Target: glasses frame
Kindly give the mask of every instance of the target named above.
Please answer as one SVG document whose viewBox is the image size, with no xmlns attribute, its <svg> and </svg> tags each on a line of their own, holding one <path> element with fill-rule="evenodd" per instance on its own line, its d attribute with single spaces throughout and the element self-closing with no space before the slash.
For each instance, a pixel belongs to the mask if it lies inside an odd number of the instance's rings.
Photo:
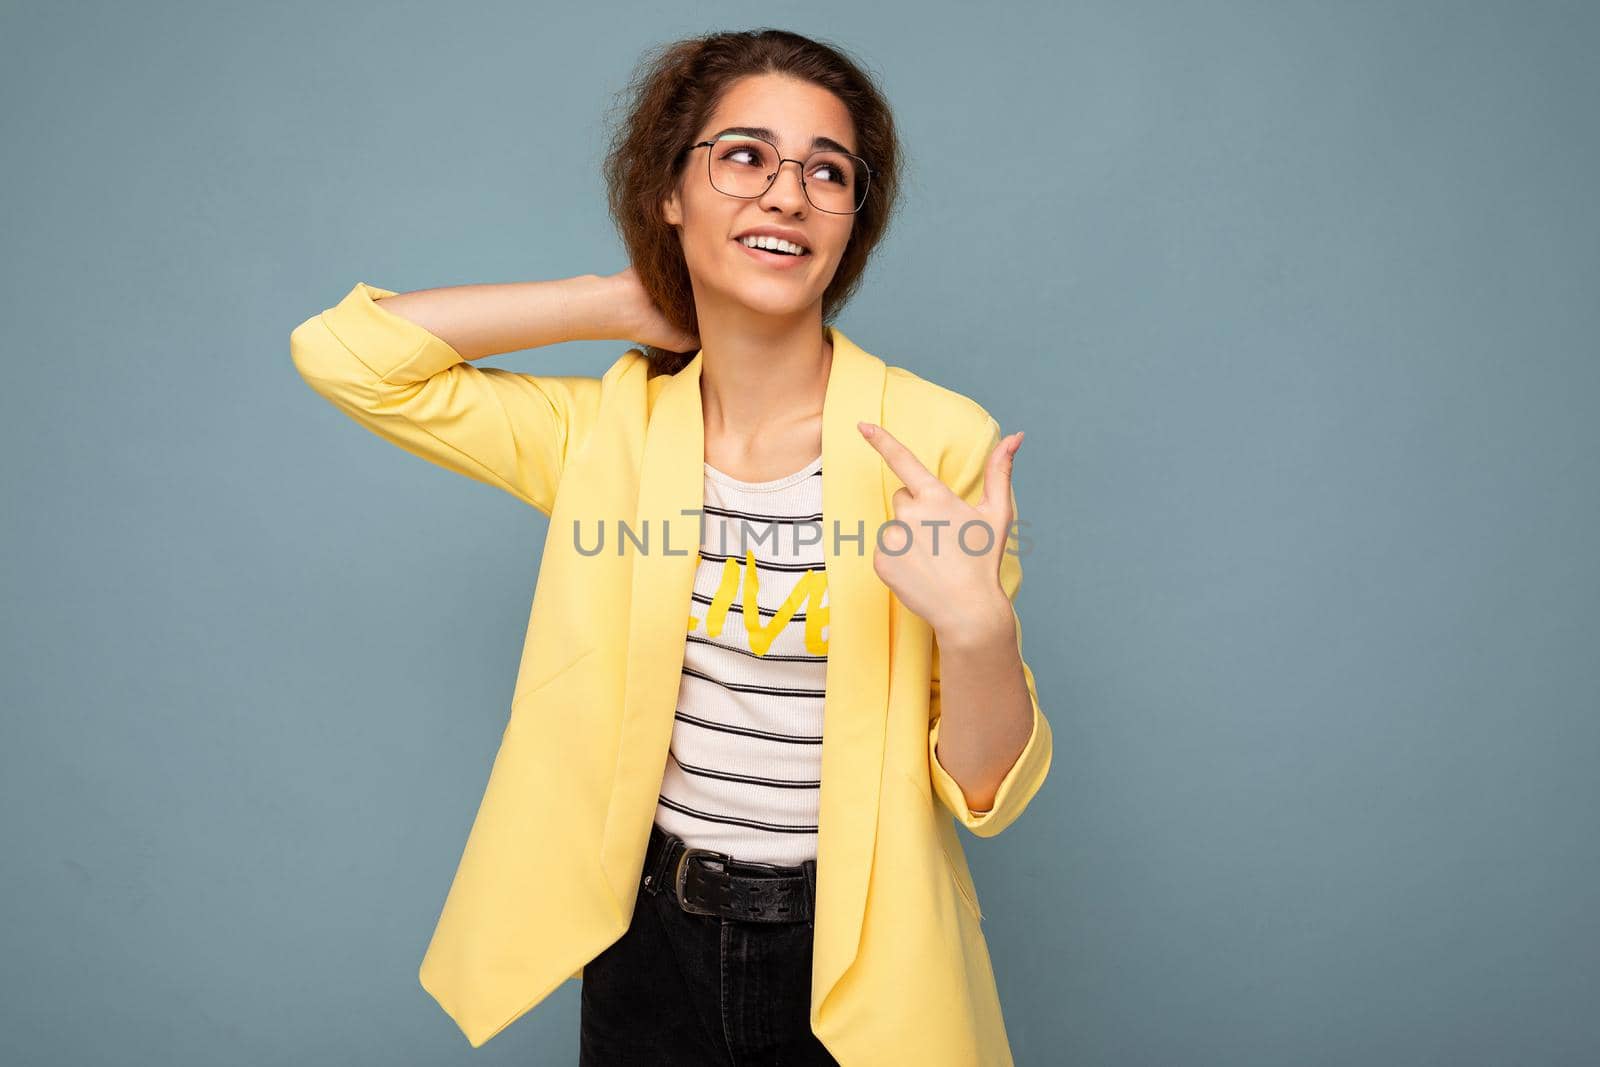
<svg viewBox="0 0 1600 1067">
<path fill-rule="evenodd" d="M 865 159 L 852 153 L 842 153 L 832 150 L 819 150 L 808 155 L 805 161 L 782 157 L 777 146 L 763 138 L 741 135 L 737 140 L 756 141 L 768 144 L 779 158 L 773 173 L 768 176 L 766 188 L 759 193 L 746 196 L 726 192 L 717 187 L 711 176 L 711 152 L 707 152 L 707 176 L 712 188 L 723 195 L 744 199 L 757 199 L 770 191 L 785 162 L 795 162 L 800 169 L 800 180 L 806 200 L 816 210 L 832 214 L 856 214 L 864 207 L 870 188 L 872 169 Z M 859 204 L 853 211 L 840 212 L 821 207 L 811 200 L 805 176 L 805 162 L 815 155 L 825 151 L 847 155 L 859 163 L 865 178 Z M 684 151 L 691 151 L 701 147 L 716 146 L 723 138 L 713 138 L 689 145 Z"/>
</svg>

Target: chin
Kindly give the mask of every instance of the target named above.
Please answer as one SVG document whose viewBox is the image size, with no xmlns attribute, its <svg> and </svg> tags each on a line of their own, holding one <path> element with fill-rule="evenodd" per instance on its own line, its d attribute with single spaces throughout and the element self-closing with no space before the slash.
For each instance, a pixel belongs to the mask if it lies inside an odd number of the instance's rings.
<svg viewBox="0 0 1600 1067">
<path fill-rule="evenodd" d="M 757 312 L 768 315 L 791 315 L 817 302 L 821 294 L 798 278 L 778 277 L 763 278 L 736 270 L 732 272 L 719 272 L 718 287 L 725 298 Z"/>
<path fill-rule="evenodd" d="M 745 285 L 735 289 L 731 294 L 737 302 L 754 312 L 775 317 L 785 317 L 794 315 L 813 305 L 816 301 L 807 294 L 796 291 L 788 293 L 773 292 L 769 287 Z"/>
</svg>

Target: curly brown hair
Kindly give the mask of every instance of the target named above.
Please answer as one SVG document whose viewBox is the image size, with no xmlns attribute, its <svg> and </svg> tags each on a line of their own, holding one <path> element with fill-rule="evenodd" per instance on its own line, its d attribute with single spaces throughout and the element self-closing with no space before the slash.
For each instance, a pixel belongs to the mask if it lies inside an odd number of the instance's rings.
<svg viewBox="0 0 1600 1067">
<path fill-rule="evenodd" d="M 677 185 L 688 159 L 685 147 L 716 107 L 732 83 L 745 76 L 776 73 L 804 80 L 833 93 L 849 110 L 858 135 L 857 151 L 872 169 L 870 194 L 853 222 L 850 242 L 823 297 L 822 316 L 826 326 L 859 286 L 870 256 L 885 234 L 899 194 L 902 151 L 886 98 L 863 67 L 838 46 L 781 29 L 718 32 L 659 45 L 646 52 L 607 117 L 620 110 L 602 166 L 612 218 L 643 288 L 671 323 L 698 335 L 698 321 L 687 264 L 675 232 L 662 216 L 661 203 Z M 650 362 L 650 376 L 674 373 L 691 361 L 692 355 L 640 344 Z"/>
</svg>

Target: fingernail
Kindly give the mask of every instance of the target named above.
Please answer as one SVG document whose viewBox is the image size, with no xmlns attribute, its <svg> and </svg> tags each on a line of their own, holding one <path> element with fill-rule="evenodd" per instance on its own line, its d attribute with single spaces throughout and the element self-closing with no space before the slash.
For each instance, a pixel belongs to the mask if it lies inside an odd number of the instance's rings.
<svg viewBox="0 0 1600 1067">
<path fill-rule="evenodd" d="M 858 427 L 864 435 L 870 438 L 874 435 L 876 429 L 875 425 L 864 421 L 858 421 Z"/>
</svg>

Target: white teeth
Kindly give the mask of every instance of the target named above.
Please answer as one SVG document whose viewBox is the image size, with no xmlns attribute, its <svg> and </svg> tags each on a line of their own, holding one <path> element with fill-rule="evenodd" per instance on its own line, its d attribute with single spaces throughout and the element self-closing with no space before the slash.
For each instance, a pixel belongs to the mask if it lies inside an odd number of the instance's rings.
<svg viewBox="0 0 1600 1067">
<path fill-rule="evenodd" d="M 739 242 L 749 247 L 770 250 L 779 250 L 796 255 L 806 254 L 804 247 L 775 237 L 757 235 L 740 238 Z"/>
</svg>

